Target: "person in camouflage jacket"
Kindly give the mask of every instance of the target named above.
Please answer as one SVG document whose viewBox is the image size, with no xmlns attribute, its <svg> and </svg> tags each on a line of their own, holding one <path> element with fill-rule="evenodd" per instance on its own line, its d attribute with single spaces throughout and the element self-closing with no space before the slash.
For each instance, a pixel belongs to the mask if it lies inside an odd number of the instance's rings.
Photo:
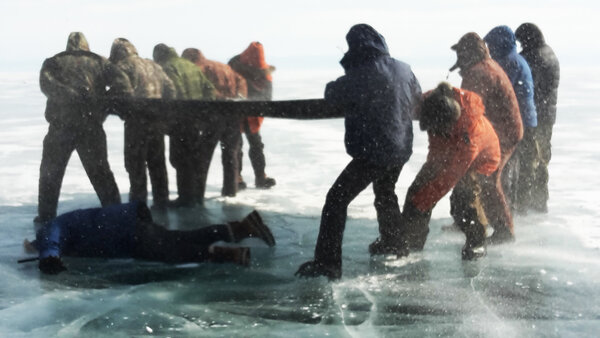
<svg viewBox="0 0 600 338">
<path fill-rule="evenodd" d="M 59 196 L 62 182 L 70 156 L 75 149 L 103 207 L 120 202 L 120 194 L 108 162 L 106 136 L 102 126 L 107 115 L 97 102 L 108 94 L 106 87 L 112 92 L 123 91 L 124 75 L 114 68 L 108 60 L 90 51 L 87 41 L 82 33 L 74 32 L 69 35 L 66 50 L 44 61 L 40 74 L 40 88 L 47 98 L 45 117 L 49 124 L 48 132 L 44 139 L 39 181 L 38 214 L 34 221 L 38 223 L 45 223 L 56 216 Z"/>
<path fill-rule="evenodd" d="M 130 185 L 129 200 L 147 202 L 147 184 L 146 167 L 148 170 L 152 185 L 153 201 L 155 207 L 163 209 L 167 207 L 169 192 L 167 171 L 165 161 L 164 133 L 160 131 L 161 126 L 142 118 L 126 119 L 124 124 L 125 134 L 124 157 L 126 169 L 129 175 Z M 117 38 L 113 42 L 109 59 L 117 68 L 127 75 L 130 89 L 128 94 L 137 98 L 162 98 L 171 99 L 175 97 L 175 87 L 173 83 L 160 66 L 151 60 L 140 57 L 134 45 L 125 38 Z"/>
<path fill-rule="evenodd" d="M 170 134 L 170 162 L 176 170 L 178 197 L 172 205 L 176 207 L 183 206 L 193 206 L 197 203 L 203 203 L 203 191 L 200 187 L 205 180 L 200 175 L 202 163 L 200 153 L 200 132 L 206 131 L 210 123 L 196 119 L 190 119 L 182 118 L 175 123 Z M 153 53 L 153 58 L 163 69 L 173 82 L 176 90 L 176 98 L 186 100 L 213 100 L 215 96 L 215 88 L 196 65 L 189 61 L 178 56 L 174 48 L 161 43 L 155 46 Z"/>
</svg>

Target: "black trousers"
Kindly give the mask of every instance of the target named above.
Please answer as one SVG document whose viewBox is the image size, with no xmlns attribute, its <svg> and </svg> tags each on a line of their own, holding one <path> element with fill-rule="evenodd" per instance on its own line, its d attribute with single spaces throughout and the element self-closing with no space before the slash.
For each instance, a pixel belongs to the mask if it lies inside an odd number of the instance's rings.
<svg viewBox="0 0 600 338">
<path fill-rule="evenodd" d="M 38 204 L 38 215 L 41 220 L 49 220 L 55 217 L 62 183 L 68 162 L 73 151 L 77 152 L 88 177 L 103 206 L 114 204 L 121 202 L 119 190 L 108 162 L 106 136 L 101 123 L 87 123 L 76 126 L 69 126 L 58 123 L 50 123 L 48 132 L 44 139 L 42 157 L 40 168 Z"/>
<path fill-rule="evenodd" d="M 401 216 L 397 195 L 395 193 L 395 186 L 403 166 L 380 167 L 358 159 L 353 159 L 342 172 L 328 192 L 322 212 L 320 228 L 315 251 L 315 261 L 334 267 L 341 267 L 342 244 L 348 205 L 353 201 L 355 197 L 372 183 L 375 196 L 375 205 L 380 232 L 386 232 L 400 226 Z"/>
<path fill-rule="evenodd" d="M 266 161 L 264 153 L 264 146 L 260 132 L 254 133 L 251 132 L 247 119 L 243 119 L 242 123 L 242 127 L 247 140 L 249 145 L 249 156 L 252 167 L 254 172 L 255 178 L 261 179 L 265 177 L 265 173 Z M 239 167 L 239 173 L 241 178 L 243 153 L 242 149 L 243 141 L 244 140 L 240 139 L 240 148 L 238 157 Z"/>
<path fill-rule="evenodd" d="M 150 126 L 149 124 L 136 121 L 125 121 L 125 137 L 124 157 L 125 167 L 129 175 L 130 185 L 129 200 L 147 201 L 147 180 L 146 169 L 148 170 L 152 186 L 153 203 L 158 206 L 166 206 L 169 194 L 168 185 L 168 178 L 166 166 L 165 153 L 164 135 Z"/>
</svg>

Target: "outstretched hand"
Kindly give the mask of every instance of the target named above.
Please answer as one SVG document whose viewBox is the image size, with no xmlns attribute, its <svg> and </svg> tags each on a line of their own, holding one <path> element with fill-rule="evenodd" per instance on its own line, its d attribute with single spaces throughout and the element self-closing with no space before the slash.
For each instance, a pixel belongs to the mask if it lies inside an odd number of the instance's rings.
<svg viewBox="0 0 600 338">
<path fill-rule="evenodd" d="M 63 271 L 67 270 L 66 268 L 59 257 L 51 256 L 41 259 L 40 259 L 38 267 L 39 267 L 40 271 L 47 274 L 57 274 Z"/>
</svg>

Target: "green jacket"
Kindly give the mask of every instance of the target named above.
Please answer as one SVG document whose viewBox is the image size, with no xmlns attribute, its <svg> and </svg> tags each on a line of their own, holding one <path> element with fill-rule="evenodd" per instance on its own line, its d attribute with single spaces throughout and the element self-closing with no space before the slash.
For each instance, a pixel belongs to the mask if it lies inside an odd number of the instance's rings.
<svg viewBox="0 0 600 338">
<path fill-rule="evenodd" d="M 215 97 L 215 88 L 198 67 L 188 60 L 179 57 L 174 48 L 169 47 L 164 44 L 160 44 L 154 47 L 153 57 L 156 62 L 161 65 L 163 69 L 174 83 L 176 90 L 177 99 L 213 100 Z"/>
</svg>

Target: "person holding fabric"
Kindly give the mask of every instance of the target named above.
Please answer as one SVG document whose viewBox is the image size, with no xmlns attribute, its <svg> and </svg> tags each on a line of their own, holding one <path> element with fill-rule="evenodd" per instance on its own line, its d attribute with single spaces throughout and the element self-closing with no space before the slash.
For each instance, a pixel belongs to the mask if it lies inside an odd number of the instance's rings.
<svg viewBox="0 0 600 338">
<path fill-rule="evenodd" d="M 148 170 L 152 186 L 153 208 L 166 209 L 169 199 L 168 179 L 165 159 L 164 128 L 156 123 L 142 117 L 125 119 L 124 130 L 125 145 L 124 149 L 125 167 L 129 175 L 130 184 L 129 201 L 139 200 L 145 203 L 147 199 L 147 181 L 146 170 Z M 161 66 L 151 60 L 140 57 L 134 45 L 125 38 L 117 38 L 113 42 L 109 59 L 116 67 L 126 74 L 130 89 L 127 96 L 138 98 L 159 98 L 170 99 L 175 98 L 175 86 L 163 70 Z"/>
<path fill-rule="evenodd" d="M 239 154 L 242 140 L 239 127 L 243 119 L 238 116 L 227 114 L 210 116 L 207 128 L 200 136 L 200 148 L 201 164 L 199 176 L 204 180 L 200 183 L 198 195 L 204 195 L 209 168 L 216 145 L 220 142 L 221 146 L 223 173 L 223 179 L 222 196 L 235 196 L 238 190 L 239 162 Z M 189 60 L 198 66 L 215 87 L 215 95 L 217 99 L 226 100 L 245 99 L 247 95 L 247 82 L 228 65 L 207 59 L 200 50 L 193 48 L 186 48 L 182 54 L 182 58 Z"/>
<path fill-rule="evenodd" d="M 248 95 L 248 100 L 272 100 L 272 73 L 276 68 L 266 63 L 263 45 L 259 42 L 252 42 L 241 54 L 237 55 L 230 60 L 229 64 L 233 70 L 240 74 L 247 81 Z M 242 121 L 241 129 L 245 134 L 249 144 L 249 155 L 255 176 L 255 187 L 265 189 L 270 188 L 276 184 L 275 179 L 267 176 L 265 172 L 266 162 L 264 154 L 264 146 L 260 133 L 260 129 L 264 119 L 263 117 L 249 117 Z M 238 184 L 240 189 L 244 189 L 246 184 L 241 176 L 243 152 L 240 147 L 239 158 L 239 173 Z"/>
<path fill-rule="evenodd" d="M 143 202 L 134 201 L 126 204 L 117 204 L 102 208 L 80 209 L 63 214 L 42 226 L 36 233 L 36 239 L 31 242 L 24 240 L 25 251 L 38 253 L 39 267 L 43 273 L 56 274 L 66 270 L 60 257 L 66 256 L 108 258 L 122 258 L 126 257 L 170 263 L 201 262 L 205 261 L 222 262 L 231 262 L 243 265 L 249 265 L 250 252 L 248 247 L 226 247 L 213 245 L 219 241 L 236 243 L 244 239 L 252 237 L 261 239 L 271 246 L 275 246 L 275 240 L 270 230 L 263 222 L 258 212 L 254 211 L 241 221 L 218 225 L 212 225 L 189 231 L 169 230 L 153 222 L 151 212 Z"/>
<path fill-rule="evenodd" d="M 341 278 L 342 269 L 342 243 L 348 206 L 355 197 L 372 183 L 374 192 L 380 237 L 376 242 L 386 244 L 397 239 L 401 217 L 395 186 L 403 166 L 411 156 L 413 139 L 412 118 L 421 100 L 421 90 L 419 82 L 408 65 L 391 57 L 384 37 L 368 24 L 359 24 L 352 27 L 346 36 L 349 48 L 340 62 L 346 74 L 327 85 L 325 91 L 325 100 L 345 111 L 345 140 L 346 152 L 353 158 L 336 180 L 327 194 L 321 217 L 321 223 L 313 260 L 306 262 L 299 267 L 295 275 L 307 277 L 325 276 L 331 279 Z"/>
<path fill-rule="evenodd" d="M 516 95 L 524 129 L 524 135 L 507 165 L 510 169 L 504 173 L 505 184 L 504 189 L 508 188 L 509 203 L 513 209 L 519 212 L 526 212 L 531 198 L 531 193 L 535 177 L 535 170 L 539 157 L 535 130 L 537 126 L 537 115 L 534 100 L 534 89 L 531 71 L 525 59 L 517 53 L 515 35 L 508 26 L 496 26 L 483 38 L 488 46 L 491 56 L 504 70 L 510 80 Z"/>
<path fill-rule="evenodd" d="M 123 90 L 125 75 L 120 73 L 107 59 L 90 51 L 87 40 L 82 32 L 74 32 L 69 35 L 66 50 L 44 61 L 39 78 L 41 90 L 47 98 L 45 117 L 49 124 L 48 132 L 44 139 L 39 181 L 38 214 L 34 219 L 34 223 L 44 223 L 55 217 L 63 178 L 72 152 L 77 151 L 83 166 L 103 206 L 120 203 L 120 193 L 108 161 L 106 134 L 102 126 L 107 114 L 98 102 L 110 94 L 106 88 L 111 88 L 110 93 Z"/>
<path fill-rule="evenodd" d="M 494 229 L 494 232 L 489 240 L 492 245 L 514 240 L 514 227 L 512 215 L 503 189 L 501 180 L 503 169 L 523 136 L 523 126 L 516 96 L 509 79 L 504 71 L 490 56 L 487 46 L 477 33 L 471 32 L 464 35 L 451 49 L 457 52 L 457 62 L 450 68 L 451 72 L 459 67 L 462 79 L 461 88 L 476 93 L 482 98 L 485 108 L 485 115 L 492 125 L 499 139 L 501 152 L 501 158 L 497 171 L 492 175 L 483 179 L 481 183 L 482 189 L 481 195 L 484 209 L 489 222 Z M 451 210 L 453 214 L 455 207 L 453 201 L 463 198 L 454 191 L 451 197 Z"/>
<path fill-rule="evenodd" d="M 175 124 L 170 133 L 170 161 L 176 171 L 178 198 L 169 205 L 176 207 L 192 207 L 198 204 L 202 204 L 204 200 L 204 192 L 201 187 L 206 178 L 200 176 L 202 164 L 200 153 L 200 132 L 209 129 L 210 122 L 181 117 Z M 163 69 L 175 85 L 177 99 L 190 100 L 213 100 L 215 96 L 215 88 L 198 67 L 191 62 L 178 56 L 175 49 L 161 43 L 155 46 L 153 53 L 153 58 Z"/>
<path fill-rule="evenodd" d="M 556 118 L 557 95 L 560 78 L 560 67 L 559 62 L 551 47 L 546 44 L 545 39 L 540 29 L 534 23 L 524 23 L 518 27 L 515 33 L 516 39 L 520 42 L 522 49 L 521 54 L 530 66 L 534 85 L 534 98 L 537 114 L 537 120 L 538 124 L 535 130 L 537 144 L 539 148 L 539 159 L 537 168 L 534 175 L 534 180 L 531 193 L 531 202 L 529 206 L 536 211 L 547 212 L 547 202 L 549 198 L 548 185 L 549 176 L 548 167 L 551 157 L 551 143 L 552 131 Z"/>
<path fill-rule="evenodd" d="M 402 247 L 398 251 L 407 255 L 409 251 L 417 251 L 422 250 L 426 240 L 432 210 L 438 201 L 454 187 L 454 196 L 462 197 L 455 200 L 452 215 L 456 224 L 466 234 L 466 242 L 462 249 L 462 258 L 468 260 L 480 258 L 486 254 L 485 238 L 487 221 L 481 202 L 481 182 L 483 177 L 492 175 L 497 169 L 500 162 L 500 147 L 497 135 L 488 119 L 484 116 L 485 108 L 480 97 L 473 92 L 453 87 L 449 84 L 442 82 L 432 91 L 425 94 L 420 114 L 420 129 L 428 132 L 429 150 L 426 161 L 408 190 L 402 214 L 401 241 L 390 244 Z M 393 250 L 385 250 L 377 253 L 388 253 Z"/>
</svg>

